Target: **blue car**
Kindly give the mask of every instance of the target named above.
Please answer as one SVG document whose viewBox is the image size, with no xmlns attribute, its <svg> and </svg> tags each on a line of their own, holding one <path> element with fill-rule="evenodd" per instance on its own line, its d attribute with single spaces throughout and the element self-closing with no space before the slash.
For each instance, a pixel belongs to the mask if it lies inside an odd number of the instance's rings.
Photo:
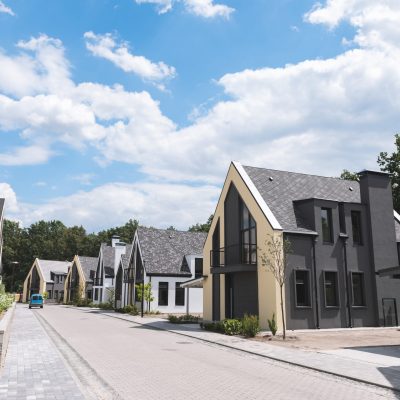
<svg viewBox="0 0 400 400">
<path fill-rule="evenodd" d="M 30 299 L 29 306 L 30 310 L 33 307 L 38 307 L 43 308 L 43 296 L 40 294 L 33 294 Z"/>
</svg>

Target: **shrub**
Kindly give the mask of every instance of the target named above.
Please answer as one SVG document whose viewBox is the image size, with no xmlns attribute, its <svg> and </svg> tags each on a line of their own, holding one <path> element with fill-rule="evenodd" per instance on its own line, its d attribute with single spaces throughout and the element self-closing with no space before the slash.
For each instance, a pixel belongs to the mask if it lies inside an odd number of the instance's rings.
<svg viewBox="0 0 400 400">
<path fill-rule="evenodd" d="M 242 334 L 247 337 L 254 337 L 260 330 L 258 316 L 254 315 L 249 315 L 245 314 L 244 318 L 242 320 Z"/>
<path fill-rule="evenodd" d="M 222 323 L 224 333 L 231 336 L 240 334 L 242 329 L 242 324 L 240 320 L 236 319 L 225 319 Z"/>
<path fill-rule="evenodd" d="M 76 302 L 74 304 L 75 306 L 80 307 L 91 307 L 92 305 L 92 301 L 90 299 L 84 298 L 86 299 L 80 299 Z"/>
<path fill-rule="evenodd" d="M 169 322 L 178 324 L 181 323 L 196 323 L 199 321 L 199 317 L 194 316 L 189 314 L 187 315 L 176 316 L 171 314 L 169 314 L 168 317 Z"/>
<path fill-rule="evenodd" d="M 138 315 L 139 312 L 138 311 L 136 306 L 134 305 L 127 305 L 122 308 L 116 309 L 115 311 L 120 313 L 134 315 Z"/>
<path fill-rule="evenodd" d="M 270 321 L 268 318 L 268 325 L 271 332 L 273 336 L 275 336 L 277 331 L 277 325 L 275 317 L 275 313 L 273 313 L 272 318 Z"/>
<path fill-rule="evenodd" d="M 212 322 L 208 323 L 201 323 L 200 325 L 202 329 L 215 332 L 224 333 L 224 328 L 222 322 Z"/>
<path fill-rule="evenodd" d="M 14 295 L 5 293 L 4 294 L 0 294 L 0 312 L 4 312 L 5 311 L 11 306 L 14 301 Z"/>
<path fill-rule="evenodd" d="M 112 310 L 114 308 L 112 304 L 108 303 L 99 303 L 98 306 L 100 309 L 107 310 Z"/>
</svg>

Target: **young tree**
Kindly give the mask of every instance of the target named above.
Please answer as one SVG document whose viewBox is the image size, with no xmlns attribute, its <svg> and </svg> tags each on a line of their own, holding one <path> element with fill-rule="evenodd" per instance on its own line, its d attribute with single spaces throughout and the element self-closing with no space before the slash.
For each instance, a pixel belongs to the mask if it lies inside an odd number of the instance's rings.
<svg viewBox="0 0 400 400">
<path fill-rule="evenodd" d="M 392 189 L 394 208 L 397 212 L 400 212 L 400 134 L 395 134 L 395 144 L 396 148 L 394 152 L 390 155 L 386 152 L 381 152 L 378 157 L 377 161 L 382 171 L 389 173 L 392 183 Z"/>
<path fill-rule="evenodd" d="M 152 286 L 151 282 L 149 282 L 144 285 L 144 301 L 146 301 L 148 305 L 148 309 L 150 312 L 150 303 L 155 300 L 152 294 Z M 137 296 L 138 301 L 142 301 L 143 284 L 141 283 L 135 285 Z"/>
<path fill-rule="evenodd" d="M 349 170 L 344 169 L 341 174 L 340 177 L 340 179 L 347 180 L 357 181 L 359 180 L 358 175 L 357 173 L 348 171 Z"/>
<path fill-rule="evenodd" d="M 283 338 L 285 341 L 286 335 L 286 327 L 284 309 L 283 289 L 288 272 L 288 255 L 291 251 L 291 243 L 288 239 L 284 239 L 282 235 L 275 237 L 269 236 L 266 241 L 266 252 L 261 255 L 262 265 L 272 272 L 274 277 L 280 288 L 280 297 L 281 313 L 283 329 Z"/>
<path fill-rule="evenodd" d="M 188 228 L 190 229 L 187 229 L 191 232 L 209 232 L 213 218 L 213 216 L 215 215 L 211 214 L 206 223 L 202 224 L 198 223 Z"/>
</svg>

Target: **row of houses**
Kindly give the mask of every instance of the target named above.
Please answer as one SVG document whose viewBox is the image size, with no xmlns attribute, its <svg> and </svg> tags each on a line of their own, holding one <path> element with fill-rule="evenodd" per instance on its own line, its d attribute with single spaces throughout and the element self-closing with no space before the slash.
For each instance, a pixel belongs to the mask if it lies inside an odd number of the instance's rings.
<svg viewBox="0 0 400 400">
<path fill-rule="evenodd" d="M 68 301 L 78 294 L 98 302 L 106 302 L 113 290 L 117 307 L 137 303 L 136 283 L 151 283 L 154 301 L 145 303 L 146 310 L 156 309 L 162 312 L 202 312 L 204 320 L 216 321 L 228 318 L 241 318 L 245 313 L 258 315 L 262 328 L 267 328 L 267 320 L 275 314 L 281 327 L 279 286 L 270 271 L 261 260 L 269 253 L 274 239 L 290 242 L 291 251 L 287 254 L 288 266 L 284 292 L 286 321 L 288 329 L 325 328 L 398 325 L 397 307 L 400 301 L 400 216 L 394 211 L 390 178 L 385 172 L 361 171 L 358 181 L 354 181 L 246 166 L 233 162 L 230 166 L 218 201 L 209 233 L 180 232 L 139 227 L 131 244 L 121 243 L 118 238 L 113 238 L 111 245 L 102 244 L 98 258 L 76 256 L 71 264 L 65 263 L 63 300 Z M 59 264 L 55 264 L 49 275 L 45 271 L 37 273 L 51 279 L 39 289 L 60 296 L 60 289 L 55 289 L 59 270 Z M 38 287 L 32 288 L 34 264 L 24 284 L 24 299 Z M 39 272 L 42 260 L 35 260 Z"/>
</svg>

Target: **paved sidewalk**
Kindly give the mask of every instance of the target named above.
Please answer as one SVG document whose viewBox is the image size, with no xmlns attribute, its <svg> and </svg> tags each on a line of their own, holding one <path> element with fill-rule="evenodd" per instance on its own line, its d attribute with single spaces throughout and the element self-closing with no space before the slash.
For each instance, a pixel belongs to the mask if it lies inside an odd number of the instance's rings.
<svg viewBox="0 0 400 400">
<path fill-rule="evenodd" d="M 123 319 L 147 326 L 177 333 L 209 342 L 277 360 L 308 368 L 333 374 L 358 381 L 396 390 L 400 393 L 400 358 L 380 356 L 372 353 L 365 353 L 363 359 L 352 357 L 350 351 L 323 352 L 315 351 L 304 351 L 297 349 L 291 349 L 241 338 L 201 330 L 197 324 L 187 325 L 172 324 L 161 318 L 132 316 L 116 313 L 98 311 L 106 316 Z"/>
<path fill-rule="evenodd" d="M 1 372 L 0 381 L 0 399 L 15 400 L 76 400 L 84 398 L 59 353 L 39 322 L 27 305 L 17 305 L 14 316 L 7 355 L 4 368 Z"/>
</svg>

